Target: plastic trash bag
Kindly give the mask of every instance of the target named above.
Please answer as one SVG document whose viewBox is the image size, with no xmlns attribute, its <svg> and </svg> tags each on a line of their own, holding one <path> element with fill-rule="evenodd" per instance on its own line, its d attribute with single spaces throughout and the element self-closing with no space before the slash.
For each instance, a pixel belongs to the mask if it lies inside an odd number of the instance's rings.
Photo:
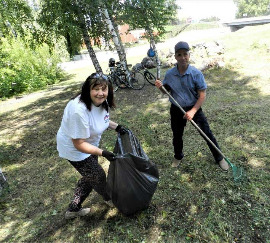
<svg viewBox="0 0 270 243">
<path fill-rule="evenodd" d="M 147 208 L 157 187 L 159 176 L 157 166 L 150 160 L 141 147 L 139 142 L 130 130 L 125 134 L 121 136 L 118 132 L 118 137 L 115 146 L 114 151 L 117 155 L 116 160 L 111 162 L 110 163 L 107 180 L 107 191 L 110 196 L 112 201 L 119 211 L 126 215 L 130 215 L 136 212 Z"/>
<path fill-rule="evenodd" d="M 156 68 L 157 66 L 156 60 L 153 58 L 149 57 L 145 57 L 141 62 L 142 67 L 144 67 L 148 69 Z"/>
<path fill-rule="evenodd" d="M 154 57 L 156 53 L 155 52 L 153 48 L 151 46 L 150 48 L 147 52 L 147 56 L 150 57 Z"/>
</svg>

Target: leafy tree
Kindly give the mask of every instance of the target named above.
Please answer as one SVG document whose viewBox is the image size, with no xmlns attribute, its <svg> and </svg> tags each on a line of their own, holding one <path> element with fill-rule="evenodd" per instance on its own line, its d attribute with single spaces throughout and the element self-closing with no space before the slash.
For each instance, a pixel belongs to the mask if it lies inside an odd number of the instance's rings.
<svg viewBox="0 0 270 243">
<path fill-rule="evenodd" d="M 71 56 L 75 54 L 78 49 L 77 47 L 74 51 L 74 46 L 79 47 L 83 42 L 87 47 L 88 51 L 94 66 L 97 72 L 102 72 L 102 71 L 93 49 L 93 44 L 101 46 L 101 38 L 108 40 L 110 37 L 105 24 L 99 11 L 99 1 L 79 0 L 41 0 L 41 10 L 39 19 L 39 23 L 50 33 L 51 32 L 58 36 L 64 36 L 67 41 L 67 46 Z"/>
<path fill-rule="evenodd" d="M 251 17 L 253 17 L 265 15 L 269 14 L 270 2 L 269 0 L 234 0 L 238 8 L 238 10 L 236 14 L 236 18 Z"/>
<path fill-rule="evenodd" d="M 215 16 L 210 17 L 201 19 L 201 21 L 208 22 L 215 22 L 220 21 L 220 18 Z"/>
<path fill-rule="evenodd" d="M 42 33 L 40 33 L 40 42 L 44 42 L 50 45 L 54 45 L 58 38 L 63 36 L 66 40 L 66 46 L 71 58 L 74 54 L 77 54 L 80 49 L 82 42 L 82 35 L 77 22 L 76 18 L 72 12 L 76 10 L 74 5 L 74 10 L 69 9 L 73 7 L 69 3 L 65 4 L 64 1 L 59 1 L 41 0 L 38 7 L 39 11 L 38 15 L 37 20 L 39 24 L 42 28 Z"/>
<path fill-rule="evenodd" d="M 83 42 L 85 43 L 97 73 L 102 71 L 92 47 L 93 44 L 101 44 L 97 41 L 104 40 L 109 46 L 110 40 L 112 40 L 119 56 L 120 61 L 126 64 L 126 60 L 125 51 L 119 37 L 118 28 L 118 24 L 127 23 L 133 28 L 142 28 L 146 29 L 149 38 L 154 37 L 153 32 L 154 27 L 158 31 L 161 36 L 165 31 L 165 26 L 175 13 L 176 8 L 174 4 L 175 0 L 167 0 L 149 1 L 143 0 L 137 1 L 133 0 L 123 1 L 110 0 L 106 1 L 100 0 L 70 0 L 66 1 L 62 0 L 41 0 L 41 12 L 39 20 L 40 24 L 50 32 L 54 33 L 58 36 L 65 36 L 69 49 L 70 55 L 74 54 L 73 50 L 74 43 L 79 45 Z"/>
<path fill-rule="evenodd" d="M 165 27 L 170 21 L 174 19 L 176 13 L 177 7 L 175 0 L 126 0 L 124 3 L 125 9 L 124 13 L 122 17 L 124 21 L 130 25 L 132 29 L 141 28 L 145 29 L 146 33 L 146 37 L 149 41 L 152 47 L 156 53 L 156 59 L 158 66 L 158 73 L 157 75 L 159 79 L 159 68 L 160 64 L 158 56 L 158 52 L 157 52 L 155 43 L 158 41 L 161 36 L 165 34 Z M 155 29 L 157 33 L 154 33 Z"/>
<path fill-rule="evenodd" d="M 0 0 L 0 37 L 17 37 L 18 35 L 23 36 L 28 33 L 28 29 L 33 27 L 32 24 L 33 18 L 31 9 L 26 0 Z"/>
<path fill-rule="evenodd" d="M 174 0 L 151 0 L 153 1 L 145 0 L 137 0 L 115 1 L 116 0 L 102 1 L 100 0 L 99 3 L 110 33 L 118 54 L 119 60 L 123 63 L 126 70 L 127 76 L 128 74 L 125 51 L 122 44 L 121 39 L 118 32 L 118 25 L 125 23 L 129 24 L 132 29 L 142 28 L 146 30 L 146 35 L 151 43 L 152 47 L 156 50 L 155 43 L 155 37 L 153 31 L 156 28 L 160 36 L 165 33 L 165 26 L 168 22 L 174 18 L 177 8 Z M 158 56 L 156 55 L 158 63 Z"/>
<path fill-rule="evenodd" d="M 120 58 L 120 61 L 126 62 L 126 57 L 119 36 L 106 6 L 102 0 L 88 1 L 90 0 L 68 0 L 70 1 L 58 0 L 54 1 L 50 0 L 42 0 L 39 22 L 49 33 L 51 32 L 58 36 L 65 36 L 68 50 L 71 56 L 75 54 L 81 44 L 85 43 L 87 47 L 89 54 L 97 72 L 102 72 L 102 71 L 93 49 L 93 45 L 101 46 L 101 39 L 110 47 L 110 40 L 112 39 Z M 120 4 L 115 1 L 115 5 Z"/>
<path fill-rule="evenodd" d="M 177 7 L 175 1 L 175 0 L 128 0 L 124 2 L 125 8 L 125 12 L 123 18 L 125 22 L 129 24 L 131 28 L 135 29 L 138 28 L 142 28 L 148 30 L 154 31 L 154 28 L 158 32 L 158 36 L 162 36 L 165 32 L 165 27 L 175 16 Z"/>
</svg>

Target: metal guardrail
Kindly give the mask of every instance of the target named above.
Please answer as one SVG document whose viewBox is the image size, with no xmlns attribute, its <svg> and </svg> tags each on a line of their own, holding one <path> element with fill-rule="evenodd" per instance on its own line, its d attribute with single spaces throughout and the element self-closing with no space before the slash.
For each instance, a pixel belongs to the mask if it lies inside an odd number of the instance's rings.
<svg viewBox="0 0 270 243">
<path fill-rule="evenodd" d="M 244 27 L 247 26 L 259 25 L 266 24 L 270 23 L 270 15 L 266 16 L 254 17 L 246 18 L 242 18 L 233 20 L 229 22 L 224 22 L 223 25 L 226 26 L 230 27 L 231 31 L 235 31 Z"/>
</svg>

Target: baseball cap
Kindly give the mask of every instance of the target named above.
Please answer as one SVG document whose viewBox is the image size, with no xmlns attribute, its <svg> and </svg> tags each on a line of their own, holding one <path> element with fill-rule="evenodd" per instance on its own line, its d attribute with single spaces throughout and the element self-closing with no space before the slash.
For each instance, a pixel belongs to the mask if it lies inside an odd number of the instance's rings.
<svg viewBox="0 0 270 243">
<path fill-rule="evenodd" d="M 178 42 L 175 46 L 175 52 L 176 52 L 180 49 L 185 49 L 189 51 L 190 49 L 190 48 L 187 42 L 182 41 Z"/>
</svg>

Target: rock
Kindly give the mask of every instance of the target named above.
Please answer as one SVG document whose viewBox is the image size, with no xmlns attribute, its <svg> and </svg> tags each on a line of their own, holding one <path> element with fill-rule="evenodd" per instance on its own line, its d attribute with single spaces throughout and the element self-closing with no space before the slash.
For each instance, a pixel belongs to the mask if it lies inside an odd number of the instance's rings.
<svg viewBox="0 0 270 243">
<path fill-rule="evenodd" d="M 190 63 L 195 66 L 200 70 L 205 70 L 212 67 L 220 67 L 220 68 L 225 66 L 224 59 L 223 61 L 224 47 L 217 41 L 211 41 L 213 42 L 199 43 L 191 46 L 191 52 Z M 174 52 L 173 54 L 170 50 L 166 53 L 162 53 L 161 51 L 160 57 L 162 61 L 162 67 L 167 68 L 171 67 L 175 65 L 176 61 L 174 57 Z"/>
</svg>

